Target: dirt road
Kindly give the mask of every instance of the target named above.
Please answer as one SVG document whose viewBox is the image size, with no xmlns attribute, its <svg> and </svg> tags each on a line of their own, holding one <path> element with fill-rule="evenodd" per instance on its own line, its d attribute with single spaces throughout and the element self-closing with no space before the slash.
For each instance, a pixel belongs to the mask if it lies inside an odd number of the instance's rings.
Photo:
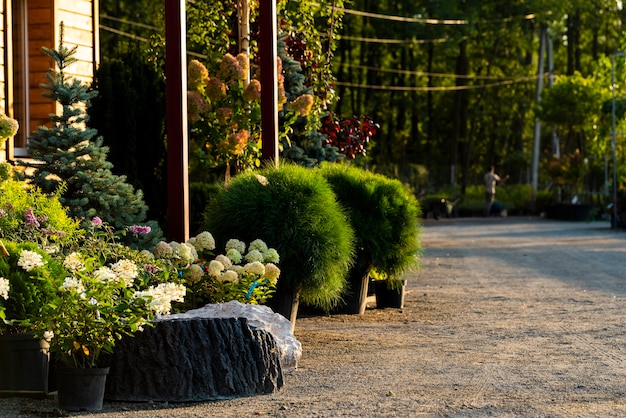
<svg viewBox="0 0 626 418">
<path fill-rule="evenodd" d="M 626 417 L 626 231 L 611 230 L 608 223 L 566 223 L 535 219 L 507 218 L 428 221 L 423 235 L 424 253 L 421 272 L 410 275 L 405 309 L 368 309 L 363 316 L 334 316 L 298 318 L 295 334 L 303 345 L 303 356 L 296 371 L 285 376 L 285 386 L 278 394 L 196 404 L 127 404 L 107 403 L 98 417 L 264 417 L 480 417 L 484 416 L 581 417 Z M 11 400 L 0 400 L 0 417 L 60 416 L 51 401 Z M 85 413 L 74 413 L 69 416 L 90 416 Z"/>
</svg>

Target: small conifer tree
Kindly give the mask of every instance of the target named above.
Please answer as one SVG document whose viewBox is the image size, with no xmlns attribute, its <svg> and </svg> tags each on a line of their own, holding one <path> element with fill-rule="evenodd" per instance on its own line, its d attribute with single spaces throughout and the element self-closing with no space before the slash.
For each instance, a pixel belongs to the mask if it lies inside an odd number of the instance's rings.
<svg viewBox="0 0 626 418">
<path fill-rule="evenodd" d="M 48 83 L 40 86 L 47 91 L 42 94 L 60 104 L 61 114 L 51 114 L 51 127 L 39 126 L 29 138 L 28 147 L 32 162 L 20 161 L 20 164 L 31 169 L 26 171 L 26 178 L 46 193 L 54 193 L 61 187 L 60 202 L 67 207 L 70 215 L 80 219 L 89 220 L 96 215 L 115 228 L 120 228 L 143 222 L 146 215 L 147 207 L 143 199 L 143 193 L 126 182 L 126 177 L 113 174 L 111 170 L 113 166 L 107 159 L 108 147 L 103 146 L 103 137 L 96 137 L 97 131 L 87 126 L 89 118 L 86 112 L 91 100 L 98 94 L 78 79 L 68 76 L 66 68 L 76 61 L 76 47 L 69 49 L 63 44 L 63 24 L 61 24 L 61 35 L 58 50 L 42 48 L 43 52 L 55 62 L 57 68 L 46 74 Z"/>
</svg>

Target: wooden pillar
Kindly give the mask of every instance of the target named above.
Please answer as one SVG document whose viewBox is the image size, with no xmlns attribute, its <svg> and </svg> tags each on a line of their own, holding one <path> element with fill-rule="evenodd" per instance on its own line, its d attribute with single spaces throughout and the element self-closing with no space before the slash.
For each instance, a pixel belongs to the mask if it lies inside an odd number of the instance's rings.
<svg viewBox="0 0 626 418">
<path fill-rule="evenodd" d="M 276 23 L 277 17 L 275 0 L 260 0 L 259 9 L 259 45 L 261 96 L 262 130 L 262 157 L 264 161 L 273 162 L 277 167 L 279 162 L 278 147 L 278 107 L 277 100 L 278 96 L 277 83 L 278 79 L 277 72 L 277 47 L 276 43 L 277 35 Z"/>
<path fill-rule="evenodd" d="M 178 242 L 186 242 L 189 237 L 189 198 L 188 175 L 188 142 L 187 119 L 187 95 L 186 91 L 187 79 L 185 0 L 165 0 L 166 54 L 166 113 L 167 157 L 168 217 L 167 234 L 169 239 Z"/>
</svg>

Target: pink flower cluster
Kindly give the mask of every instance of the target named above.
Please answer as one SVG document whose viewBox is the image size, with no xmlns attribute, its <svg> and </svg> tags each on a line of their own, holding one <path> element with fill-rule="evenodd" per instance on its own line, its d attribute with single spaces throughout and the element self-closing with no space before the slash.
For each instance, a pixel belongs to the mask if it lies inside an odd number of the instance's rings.
<svg viewBox="0 0 626 418">
<path fill-rule="evenodd" d="M 133 225 L 129 227 L 129 229 L 135 236 L 147 234 L 151 232 L 151 227 L 149 226 L 145 226 Z"/>
</svg>

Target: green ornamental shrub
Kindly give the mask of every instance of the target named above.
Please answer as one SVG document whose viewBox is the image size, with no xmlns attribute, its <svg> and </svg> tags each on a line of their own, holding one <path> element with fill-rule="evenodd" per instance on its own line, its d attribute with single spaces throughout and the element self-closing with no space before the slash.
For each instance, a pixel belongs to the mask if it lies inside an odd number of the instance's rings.
<svg viewBox="0 0 626 418">
<path fill-rule="evenodd" d="M 11 170 L 7 163 L 0 164 L 1 171 L 10 173 L 0 179 L 0 238 L 11 240 L 18 242 L 27 241 L 34 241 L 43 246 L 68 245 L 76 241 L 81 233 L 78 222 L 69 216 L 56 195 L 49 196 L 41 192 L 38 188 L 29 186 L 25 182 L 16 180 L 11 177 Z"/>
<path fill-rule="evenodd" d="M 281 275 L 277 285 L 276 293 L 270 304 L 279 313 L 286 313 L 277 305 L 291 292 L 300 292 L 300 300 L 313 306 L 329 309 L 339 303 L 345 284 L 346 276 L 351 264 L 354 251 L 353 243 L 354 237 L 348 218 L 336 200 L 335 195 L 326 180 L 316 172 L 295 165 L 283 163 L 279 168 L 268 168 L 255 172 L 244 173 L 234 177 L 223 193 L 217 194 L 207 207 L 205 214 L 205 229 L 210 231 L 223 246 L 226 239 L 234 238 L 247 242 L 257 239 L 261 239 L 280 254 Z M 287 317 L 295 321 L 291 313 Z"/>
<path fill-rule="evenodd" d="M 60 202 L 67 207 L 71 216 L 78 218 L 86 224 L 95 216 L 119 229 L 145 221 L 147 208 L 143 200 L 143 193 L 126 182 L 126 177 L 113 174 L 112 169 L 113 165 L 107 159 L 109 148 L 103 145 L 103 137 L 96 137 L 97 131 L 88 127 L 89 117 L 85 109 L 90 106 L 90 100 L 97 95 L 97 91 L 90 91 L 88 86 L 70 75 L 69 66 L 77 61 L 76 48 L 68 49 L 63 42 L 63 25 L 61 25 L 61 33 L 58 50 L 43 48 L 43 52 L 55 63 L 55 68 L 45 75 L 49 83 L 41 85 L 45 92 L 43 96 L 52 99 L 61 109 L 58 115 L 50 114 L 51 126 L 39 126 L 29 138 L 28 149 L 33 161 L 17 161 L 20 165 L 32 169 L 23 171 L 29 181 L 48 194 L 58 193 Z"/>
<path fill-rule="evenodd" d="M 64 277 L 66 272 L 62 265 L 57 262 L 36 244 L 32 242 L 17 243 L 10 241 L 3 241 L 0 245 L 0 276 L 7 280 L 9 284 L 8 298 L 0 300 L 0 304 L 4 307 L 6 320 L 0 323 L 0 334 L 19 332 L 19 323 L 14 321 L 31 321 L 39 317 L 43 307 L 52 300 L 56 293 L 56 288 L 52 283 L 53 276 Z"/>
<path fill-rule="evenodd" d="M 347 209 L 356 239 L 356 252 L 353 266 L 349 274 L 349 292 L 346 296 L 347 304 L 346 308 L 349 313 L 363 313 L 365 309 L 365 302 L 368 279 L 369 275 L 374 271 L 380 276 L 389 280 L 398 279 L 407 271 L 418 267 L 421 248 L 419 237 L 421 230 L 421 214 L 419 204 L 412 194 L 407 191 L 400 181 L 390 179 L 382 175 L 346 165 L 324 165 L 320 171 L 330 184 L 342 205 Z"/>
</svg>

